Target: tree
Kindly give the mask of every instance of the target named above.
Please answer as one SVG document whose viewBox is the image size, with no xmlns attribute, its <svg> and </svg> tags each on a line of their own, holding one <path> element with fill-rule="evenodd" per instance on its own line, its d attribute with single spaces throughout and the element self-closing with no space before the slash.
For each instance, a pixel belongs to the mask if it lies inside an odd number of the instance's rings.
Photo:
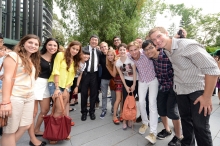
<svg viewBox="0 0 220 146">
<path fill-rule="evenodd" d="M 220 46 L 220 13 L 216 13 L 218 14 L 211 14 L 200 16 L 200 18 L 196 25 L 199 26 L 199 34 L 200 34 L 198 38 L 202 44 L 205 44 L 207 46 L 213 45 L 216 46 Z"/>
<path fill-rule="evenodd" d="M 53 38 L 57 39 L 60 45 L 65 46 L 66 42 L 66 39 L 64 33 L 65 35 L 65 29 L 63 27 L 64 22 L 63 22 L 61 18 L 60 20 L 56 14 L 53 14 L 53 21 L 52 36 Z"/>
<path fill-rule="evenodd" d="M 80 41 L 85 45 L 87 44 L 89 39 L 90 35 L 95 34 L 99 36 L 101 40 L 105 41 L 111 44 L 114 36 L 117 35 L 121 36 L 123 42 L 127 43 L 131 41 L 138 36 L 138 30 L 141 20 L 140 22 L 141 15 L 141 11 L 146 1 L 146 0 L 99 0 L 55 0 L 60 8 L 61 9 L 62 17 L 69 20 L 69 23 L 64 26 L 67 30 L 67 32 L 72 32 L 68 37 L 76 39 Z"/>
<path fill-rule="evenodd" d="M 201 8 L 197 9 L 193 7 L 188 8 L 183 4 L 179 4 L 175 5 L 171 4 L 168 7 L 168 9 L 170 12 L 172 16 L 181 16 L 181 20 L 182 24 L 180 24 L 187 32 L 187 38 L 190 38 L 195 39 L 197 36 L 198 29 L 198 25 L 196 25 L 196 23 L 199 19 L 201 15 Z"/>
</svg>

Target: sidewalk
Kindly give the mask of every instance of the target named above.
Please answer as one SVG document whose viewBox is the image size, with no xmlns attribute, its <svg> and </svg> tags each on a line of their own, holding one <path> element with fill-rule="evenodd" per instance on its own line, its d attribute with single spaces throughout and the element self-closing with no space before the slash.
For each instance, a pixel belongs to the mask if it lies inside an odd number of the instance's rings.
<svg viewBox="0 0 220 146">
<path fill-rule="evenodd" d="M 102 109 L 96 110 L 96 120 L 92 121 L 89 116 L 88 116 L 86 121 L 81 121 L 80 105 L 75 105 L 76 111 L 69 113 L 76 125 L 72 127 L 71 134 L 71 141 L 64 140 L 66 141 L 61 141 L 56 144 L 58 146 L 152 146 L 144 137 L 149 134 L 149 130 L 143 135 L 138 134 L 138 130 L 142 123 L 134 123 L 134 129 L 129 128 L 126 130 L 122 130 L 122 124 L 118 125 L 114 125 L 112 121 L 112 116 L 110 112 L 111 105 L 108 101 L 108 110 L 106 116 L 103 120 L 99 118 Z M 220 146 L 220 108 L 219 101 L 217 96 L 213 96 L 212 100 L 213 102 L 213 111 L 210 119 L 210 123 L 213 141 L 213 146 Z M 21 138 L 17 144 L 17 146 L 28 146 L 29 141 L 29 137 L 27 131 L 22 138 Z M 173 136 L 171 136 L 164 140 L 158 140 L 154 146 L 167 146 L 167 143 L 171 140 Z M 162 131 L 163 127 L 161 122 L 158 126 L 158 131 Z M 170 119 L 169 124 L 173 129 Z M 47 144 L 47 146 L 51 146 L 53 145 Z M 39 139 L 44 140 L 40 137 Z M 101 93 L 100 98 L 101 100 Z M 43 130 L 43 125 L 42 128 Z"/>
</svg>

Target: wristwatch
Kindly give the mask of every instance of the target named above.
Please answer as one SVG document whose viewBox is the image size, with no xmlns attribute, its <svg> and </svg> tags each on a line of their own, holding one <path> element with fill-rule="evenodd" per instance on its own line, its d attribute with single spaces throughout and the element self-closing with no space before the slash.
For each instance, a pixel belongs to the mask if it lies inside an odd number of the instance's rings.
<svg viewBox="0 0 220 146">
<path fill-rule="evenodd" d="M 68 91 L 66 92 L 68 92 L 72 91 L 68 88 L 64 88 Z"/>
</svg>

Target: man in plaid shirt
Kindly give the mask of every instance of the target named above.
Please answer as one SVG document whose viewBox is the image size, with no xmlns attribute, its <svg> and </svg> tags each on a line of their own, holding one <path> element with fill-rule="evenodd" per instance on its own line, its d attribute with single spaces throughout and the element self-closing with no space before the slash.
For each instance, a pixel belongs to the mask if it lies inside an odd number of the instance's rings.
<svg viewBox="0 0 220 146">
<path fill-rule="evenodd" d="M 163 49 L 157 50 L 156 46 L 154 45 L 152 41 L 148 40 L 147 40 L 143 43 L 142 47 L 146 55 L 153 60 L 156 76 L 159 82 L 159 87 L 157 99 L 158 114 L 160 115 L 165 129 L 164 129 L 156 135 L 158 139 L 163 139 L 172 134 L 172 132 L 169 126 L 168 125 L 168 118 L 172 119 L 175 131 L 175 135 L 172 140 L 167 144 L 170 146 L 177 146 L 181 145 L 181 141 L 182 137 L 181 132 L 181 125 L 176 98 L 175 94 L 173 90 L 173 75 L 174 77 L 172 65 L 168 58 L 164 52 Z"/>
</svg>

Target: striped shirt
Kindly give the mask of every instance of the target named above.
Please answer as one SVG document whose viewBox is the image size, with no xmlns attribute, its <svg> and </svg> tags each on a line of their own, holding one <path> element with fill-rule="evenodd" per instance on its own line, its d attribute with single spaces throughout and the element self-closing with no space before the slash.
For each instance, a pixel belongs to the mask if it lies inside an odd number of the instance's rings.
<svg viewBox="0 0 220 146">
<path fill-rule="evenodd" d="M 208 54 L 204 47 L 197 42 L 193 40 L 187 39 L 177 39 L 173 38 L 172 41 L 171 52 L 165 50 L 165 52 L 169 58 L 172 64 L 174 71 L 174 83 L 173 87 L 175 92 L 179 95 L 184 94 L 189 94 L 199 90 L 204 90 L 205 84 L 205 74 L 210 75 L 220 75 L 220 71 L 216 63 L 216 62 L 212 56 Z"/>
<path fill-rule="evenodd" d="M 140 58 L 138 60 L 134 60 L 131 56 L 129 52 L 128 55 L 128 56 L 135 64 L 137 69 L 138 75 L 138 80 L 141 82 L 146 82 L 146 83 L 150 82 L 155 79 L 156 74 L 155 76 L 154 66 L 152 60 L 148 59 L 141 51 L 140 53 Z"/>
</svg>

